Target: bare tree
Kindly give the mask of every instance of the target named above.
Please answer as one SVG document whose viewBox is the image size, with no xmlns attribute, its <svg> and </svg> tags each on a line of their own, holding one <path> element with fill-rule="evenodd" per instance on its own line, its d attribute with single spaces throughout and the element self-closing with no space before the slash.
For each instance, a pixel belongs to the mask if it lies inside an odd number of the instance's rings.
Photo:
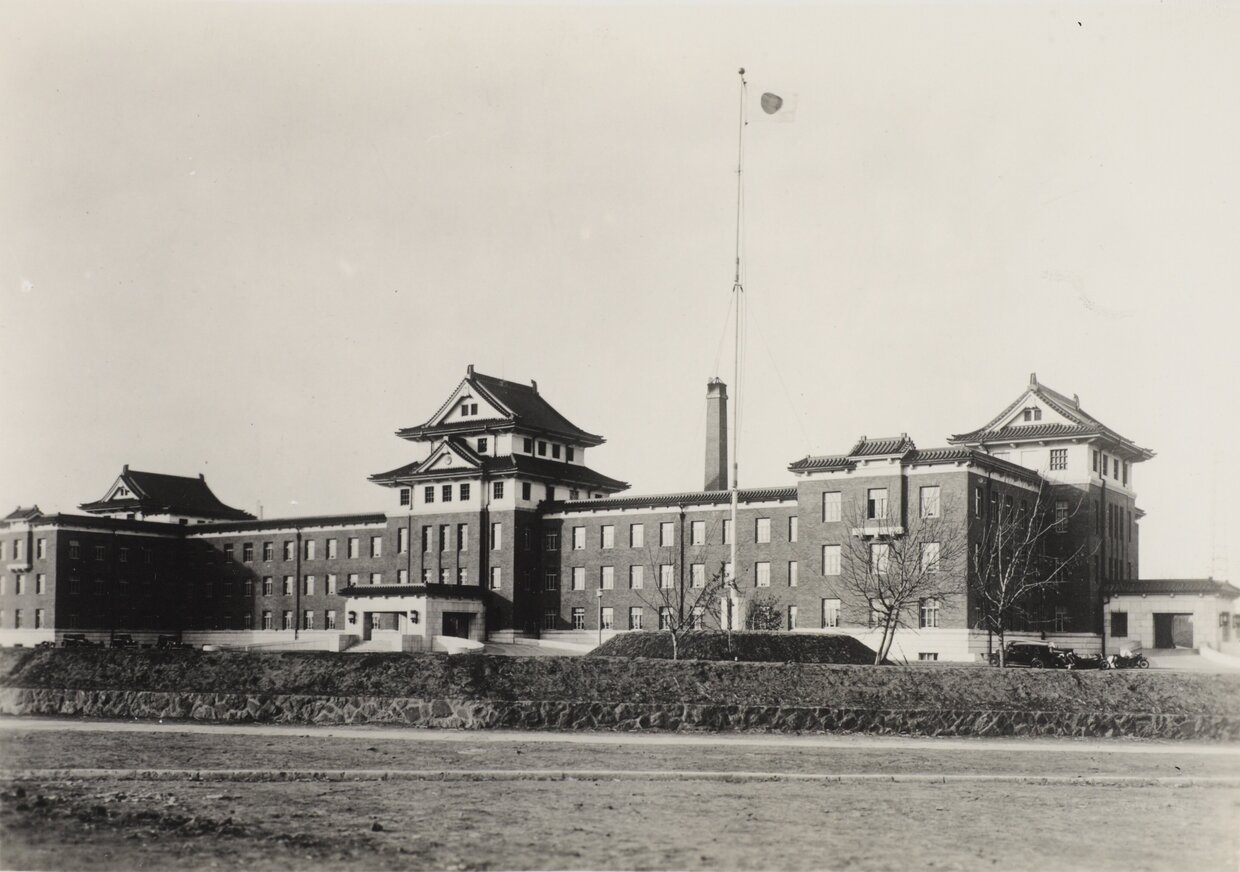
<svg viewBox="0 0 1240 872">
<path fill-rule="evenodd" d="M 670 546 L 661 545 L 657 539 L 646 544 L 646 557 L 642 587 L 634 592 L 639 600 L 654 612 L 658 628 L 670 632 L 673 649 L 673 659 L 678 659 L 681 642 L 688 631 L 705 628 L 708 622 L 718 627 L 720 602 L 726 591 L 726 564 L 723 560 L 711 561 L 709 543 L 715 522 L 703 527 L 704 534 L 700 543 L 682 541 L 692 534 L 691 522 L 680 526 L 682 535 Z"/>
<path fill-rule="evenodd" d="M 1068 535 L 1071 521 L 1086 502 L 1083 494 L 1068 495 L 1043 483 L 1030 502 L 1027 497 L 1016 504 L 1011 499 L 993 500 L 987 517 L 971 519 L 973 551 L 969 576 L 969 590 L 980 612 L 980 627 L 998 636 L 1000 666 L 1005 665 L 1005 635 L 1019 626 L 1032 626 L 1046 620 L 1040 609 L 1046 594 L 1055 594 L 1087 557 L 1087 546 L 1078 538 Z"/>
<path fill-rule="evenodd" d="M 764 589 L 754 593 L 750 599 L 745 620 L 746 629 L 760 631 L 775 631 L 783 629 L 783 613 L 779 603 L 772 593 Z"/>
<path fill-rule="evenodd" d="M 966 592 L 967 525 L 954 506 L 943 502 L 936 496 L 904 508 L 902 520 L 884 500 L 869 499 L 851 510 L 852 533 L 841 546 L 839 573 L 841 586 L 851 595 L 850 600 L 866 609 L 865 622 L 882 632 L 875 654 L 876 665 L 887 659 L 897 630 L 910 625 L 910 619 L 917 619 L 923 601 L 933 600 L 942 604 Z"/>
</svg>

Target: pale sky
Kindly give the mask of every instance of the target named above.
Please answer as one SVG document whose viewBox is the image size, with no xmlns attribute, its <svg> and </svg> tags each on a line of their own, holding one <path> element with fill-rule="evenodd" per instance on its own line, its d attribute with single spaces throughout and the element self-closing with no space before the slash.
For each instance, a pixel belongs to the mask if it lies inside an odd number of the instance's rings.
<svg viewBox="0 0 1240 872">
<path fill-rule="evenodd" d="M 753 99 L 765 89 L 798 95 L 794 124 L 750 124 L 746 148 L 748 344 L 741 454 L 742 486 L 792 485 L 786 464 L 808 453 L 843 453 L 858 436 L 907 432 L 925 449 L 982 424 L 1019 395 L 1031 372 L 1158 457 L 1136 467 L 1144 577 L 1240 574 L 1240 476 L 1229 450 L 1239 429 L 1240 325 L 1240 4 L 964 4 L 532 8 L 388 4 L 5 2 L 0 19 L 0 509 L 26 503 L 64 512 L 101 495 L 121 467 L 205 475 L 223 501 L 270 516 L 376 510 L 392 504 L 365 476 L 408 462 L 411 448 L 392 432 L 430 417 L 473 362 L 480 371 L 538 385 L 577 425 L 609 438 L 590 464 L 641 493 L 701 488 L 705 381 L 717 372 L 731 383 L 730 354 L 718 355 L 732 286 L 738 66 L 746 66 Z"/>
</svg>

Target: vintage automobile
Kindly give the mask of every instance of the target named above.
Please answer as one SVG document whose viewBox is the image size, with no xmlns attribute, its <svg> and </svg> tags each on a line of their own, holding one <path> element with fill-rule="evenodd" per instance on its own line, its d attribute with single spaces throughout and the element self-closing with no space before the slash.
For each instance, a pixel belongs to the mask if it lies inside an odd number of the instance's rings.
<svg viewBox="0 0 1240 872">
<path fill-rule="evenodd" d="M 110 647 L 115 649 L 128 648 L 137 648 L 137 643 L 130 634 L 115 634 L 111 640 Z"/>
<path fill-rule="evenodd" d="M 1006 643 L 1004 661 L 1009 666 L 1027 666 L 1033 668 L 1070 668 L 1073 655 L 1071 649 L 1058 648 L 1053 643 L 1042 641 L 1016 641 Z M 992 652 L 990 656 L 991 665 L 1000 665 L 1000 652 Z"/>
<path fill-rule="evenodd" d="M 62 638 L 62 645 L 67 648 L 72 647 L 103 647 L 103 643 L 92 641 L 83 633 L 66 633 Z"/>
<path fill-rule="evenodd" d="M 187 643 L 180 641 L 176 636 L 160 634 L 157 639 L 156 646 L 157 649 L 189 649 L 192 647 Z"/>
</svg>

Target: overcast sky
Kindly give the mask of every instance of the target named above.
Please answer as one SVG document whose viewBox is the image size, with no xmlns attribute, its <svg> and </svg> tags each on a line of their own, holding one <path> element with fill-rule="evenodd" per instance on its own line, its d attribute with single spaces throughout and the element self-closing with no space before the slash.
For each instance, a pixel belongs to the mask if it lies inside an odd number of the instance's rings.
<svg viewBox="0 0 1240 872">
<path fill-rule="evenodd" d="M 392 433 L 432 415 L 473 362 L 480 371 L 538 385 L 578 426 L 608 436 L 590 464 L 646 493 L 702 486 L 705 380 L 716 373 L 733 380 L 724 332 L 732 283 L 738 75 L 745 65 L 753 96 L 770 89 L 798 95 L 794 124 L 750 124 L 746 150 L 748 343 L 741 453 L 743 486 L 792 484 L 787 463 L 808 453 L 843 453 L 858 436 L 907 432 L 924 448 L 981 425 L 1019 395 L 1031 372 L 1158 457 L 1136 468 L 1145 577 L 1240 573 L 1240 478 L 1231 448 L 1239 429 L 1240 5 L 967 4 L 576 8 L 267 3 L 4 3 L 0 12 L 0 509 L 19 503 L 66 511 L 101 495 L 121 466 L 206 477 L 223 501 L 269 516 L 381 509 L 391 503 L 365 476 L 407 462 L 410 447 Z"/>
</svg>

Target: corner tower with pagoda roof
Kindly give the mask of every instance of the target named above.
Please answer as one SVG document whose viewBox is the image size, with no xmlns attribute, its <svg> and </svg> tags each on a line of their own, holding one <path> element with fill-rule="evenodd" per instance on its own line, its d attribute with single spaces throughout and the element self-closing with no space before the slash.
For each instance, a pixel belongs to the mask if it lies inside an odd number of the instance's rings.
<svg viewBox="0 0 1240 872">
<path fill-rule="evenodd" d="M 1083 543 L 1088 556 L 1087 570 L 1089 613 L 1097 616 L 1093 632 L 1102 632 L 1101 590 L 1108 581 L 1139 578 L 1139 520 L 1145 513 L 1136 506 L 1134 465 L 1156 456 L 1154 452 L 1117 433 L 1084 410 L 1078 396 L 1067 396 L 1040 383 L 1033 372 L 1025 389 L 1010 405 L 980 428 L 950 437 L 949 442 L 978 449 L 1038 472 L 1055 489 L 1057 512 L 1069 514 L 1067 524 L 1075 540 Z"/>
<path fill-rule="evenodd" d="M 627 489 L 628 484 L 599 473 L 587 465 L 587 451 L 604 443 L 604 438 L 577 427 L 544 398 L 535 382 L 518 383 L 479 373 L 470 364 L 463 379 L 434 414 L 422 424 L 398 430 L 396 434 L 414 444 L 416 459 L 401 467 L 370 476 L 371 481 L 393 491 L 393 505 L 387 514 L 407 517 L 413 562 L 411 580 L 420 586 L 481 587 L 486 605 L 486 636 L 501 640 L 512 633 L 538 630 L 536 593 L 540 575 L 541 503 L 569 499 L 603 499 Z"/>
</svg>

